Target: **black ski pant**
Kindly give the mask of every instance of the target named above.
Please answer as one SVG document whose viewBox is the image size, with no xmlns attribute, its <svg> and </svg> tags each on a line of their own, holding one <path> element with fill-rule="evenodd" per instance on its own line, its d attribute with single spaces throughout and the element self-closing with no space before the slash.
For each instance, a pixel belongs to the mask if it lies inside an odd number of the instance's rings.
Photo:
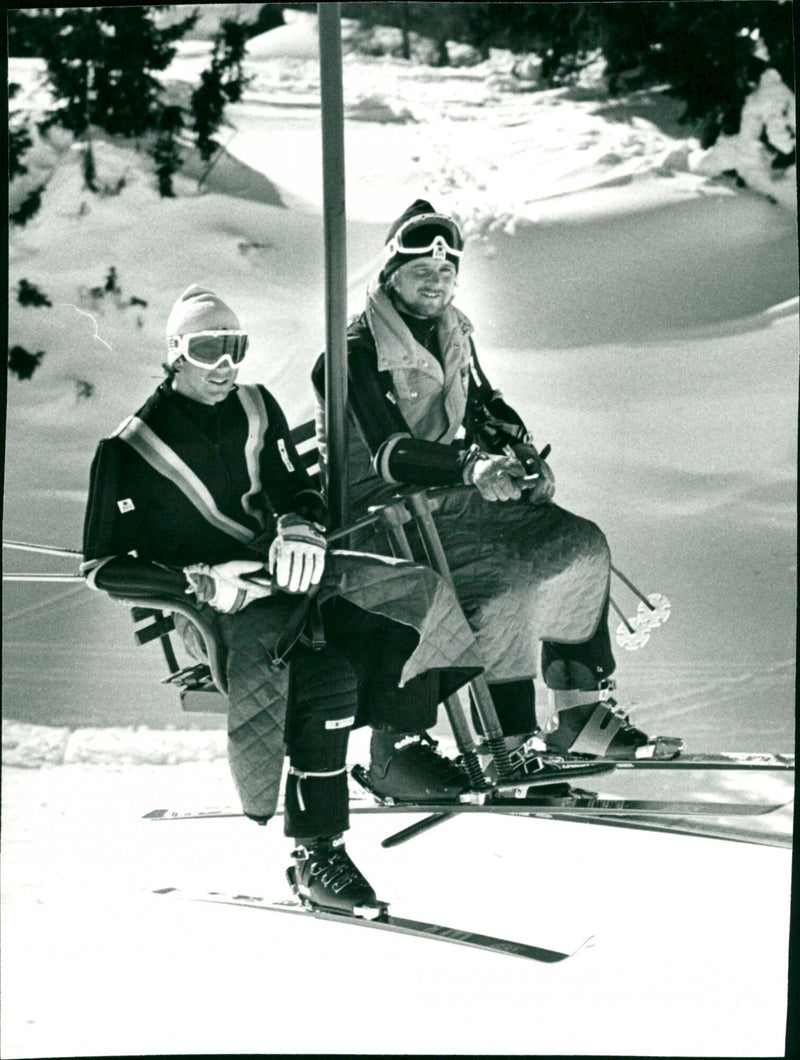
<svg viewBox="0 0 800 1060">
<path fill-rule="evenodd" d="M 611 676 L 616 667 L 611 644 L 608 623 L 609 604 L 606 600 L 597 630 L 589 640 L 574 645 L 547 641 L 542 642 L 541 659 L 541 670 L 545 685 L 551 689 L 591 690 L 597 687 L 601 681 Z M 526 678 L 501 682 L 489 682 L 489 689 L 504 736 L 528 735 L 537 729 L 534 680 Z M 473 720 L 480 732 L 480 723 L 473 703 Z"/>
<path fill-rule="evenodd" d="M 437 673 L 419 675 L 402 688 L 397 687 L 405 661 L 417 647 L 418 633 L 410 627 L 361 609 L 337 596 L 321 606 L 325 644 L 316 648 L 301 639 L 287 655 L 288 666 L 275 669 L 271 661 L 280 632 L 297 604 L 284 595 L 255 602 L 237 614 L 214 616 L 227 650 L 229 758 L 233 775 L 246 815 L 265 824 L 273 812 L 286 752 L 290 761 L 285 793 L 284 834 L 303 840 L 340 833 L 348 828 L 348 782 L 345 768 L 349 735 L 354 726 L 365 724 L 390 731 L 413 732 L 429 727 L 436 719 L 439 683 Z"/>
<path fill-rule="evenodd" d="M 340 833 L 348 828 L 348 785 L 345 767 L 349 735 L 353 727 L 364 724 L 391 731 L 414 732 L 428 727 L 435 721 L 438 697 L 438 675 L 424 673 L 399 689 L 398 684 L 404 663 L 417 646 L 418 634 L 411 628 L 359 608 L 338 596 L 322 605 L 325 646 L 317 650 L 300 641 L 291 652 L 287 741 L 289 765 L 286 788 L 284 832 L 300 841 Z"/>
</svg>

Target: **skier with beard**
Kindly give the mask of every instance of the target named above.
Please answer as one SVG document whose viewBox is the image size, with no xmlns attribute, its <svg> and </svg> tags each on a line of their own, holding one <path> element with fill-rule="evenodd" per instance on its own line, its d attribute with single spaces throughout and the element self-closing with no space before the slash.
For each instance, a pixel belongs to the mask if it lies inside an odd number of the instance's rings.
<svg viewBox="0 0 800 1060">
<path fill-rule="evenodd" d="M 366 306 L 348 328 L 348 400 L 350 424 L 347 459 L 349 515 L 353 520 L 401 486 L 474 486 L 450 491 L 437 501 L 434 517 L 465 614 L 475 632 L 491 694 L 513 763 L 522 773 L 545 741 L 548 751 L 623 759 L 643 755 L 673 756 L 684 747 L 680 738 L 650 737 L 631 723 L 612 697 L 615 664 L 608 631 L 610 556 L 605 536 L 593 523 L 554 504 L 555 476 L 519 415 L 489 381 L 478 360 L 471 321 L 453 303 L 464 243 L 458 224 L 419 198 L 389 227 L 381 269 L 368 288 Z M 389 790 L 415 736 L 373 731 L 371 781 L 377 791 Z M 324 413 L 324 365 L 321 357 L 311 373 L 318 400 L 318 439 L 323 459 L 327 443 Z M 371 527 L 361 532 L 354 547 L 386 552 L 389 544 Z M 541 670 L 549 693 L 547 703 L 536 705 L 533 691 L 541 640 Z"/>
</svg>

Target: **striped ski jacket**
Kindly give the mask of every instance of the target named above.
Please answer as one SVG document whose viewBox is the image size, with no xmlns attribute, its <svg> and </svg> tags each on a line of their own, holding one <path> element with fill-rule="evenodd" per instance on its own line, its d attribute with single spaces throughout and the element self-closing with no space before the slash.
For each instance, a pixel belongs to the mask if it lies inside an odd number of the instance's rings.
<svg viewBox="0 0 800 1060">
<path fill-rule="evenodd" d="M 179 568 L 198 561 L 213 564 L 247 556 L 247 545 L 258 538 L 268 543 L 273 535 L 276 517 L 291 511 L 319 521 L 325 516 L 322 498 L 314 489 L 296 451 L 285 416 L 274 397 L 261 385 L 238 386 L 221 404 L 208 407 L 179 395 L 164 381 L 136 414 L 126 419 L 112 436 L 100 442 L 92 465 L 90 492 L 84 531 L 84 560 L 89 562 L 135 552 L 139 559 Z"/>
</svg>

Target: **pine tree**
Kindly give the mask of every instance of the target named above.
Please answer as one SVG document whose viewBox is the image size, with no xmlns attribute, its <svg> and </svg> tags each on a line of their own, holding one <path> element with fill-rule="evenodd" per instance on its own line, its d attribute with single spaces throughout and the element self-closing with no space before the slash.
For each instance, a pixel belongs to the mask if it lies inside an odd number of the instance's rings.
<svg viewBox="0 0 800 1060">
<path fill-rule="evenodd" d="M 23 278 L 19 282 L 17 296 L 17 300 L 19 304 L 25 307 L 51 307 L 52 303 L 46 295 L 34 284 Z"/>
<path fill-rule="evenodd" d="M 8 350 L 7 364 L 8 370 L 22 380 L 30 379 L 45 356 L 44 351 L 30 352 L 23 347 L 16 345 Z"/>
<path fill-rule="evenodd" d="M 211 65 L 209 69 L 201 73 L 201 85 L 192 93 L 191 104 L 198 149 L 203 160 L 207 163 L 220 147 L 213 137 L 221 125 L 226 102 L 238 102 L 247 83 L 242 66 L 245 53 L 248 27 L 231 20 L 224 20 L 220 32 L 215 39 Z"/>
<path fill-rule="evenodd" d="M 179 106 L 165 106 L 159 117 L 157 138 L 152 152 L 156 167 L 159 192 L 162 197 L 174 197 L 173 177 L 183 163 L 178 148 L 178 137 L 184 125 L 183 113 Z"/>
<path fill-rule="evenodd" d="M 22 227 L 37 213 L 41 206 L 41 200 L 46 184 L 42 184 L 37 188 L 31 190 L 25 198 L 15 210 L 9 214 L 9 219 L 13 225 Z"/>
<path fill-rule="evenodd" d="M 111 133 L 137 137 L 155 125 L 161 109 L 161 85 L 153 75 L 168 66 L 176 52 L 175 44 L 197 20 L 196 11 L 170 28 L 160 29 L 155 24 L 155 6 L 121 7 L 48 9 L 41 16 L 42 53 L 46 61 L 49 81 L 56 99 L 53 118 L 60 124 L 76 133 L 83 133 L 88 122 Z"/>
<path fill-rule="evenodd" d="M 9 180 L 13 180 L 17 176 L 26 174 L 28 171 L 27 166 L 22 161 L 23 156 L 32 145 L 30 133 L 27 127 L 23 126 L 13 127 L 9 124 L 9 153 L 8 157 L 9 171 Z"/>
</svg>

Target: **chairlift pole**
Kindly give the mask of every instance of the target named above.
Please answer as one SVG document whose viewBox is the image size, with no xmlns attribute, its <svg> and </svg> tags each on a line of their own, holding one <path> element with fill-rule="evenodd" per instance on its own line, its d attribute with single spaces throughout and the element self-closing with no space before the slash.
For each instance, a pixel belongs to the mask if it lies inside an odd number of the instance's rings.
<svg viewBox="0 0 800 1060">
<path fill-rule="evenodd" d="M 346 458 L 347 436 L 347 284 L 343 92 L 342 83 L 341 4 L 322 2 L 317 4 L 320 66 L 326 314 L 325 375 L 325 406 L 327 445 L 326 480 L 330 531 L 337 530 L 345 524 L 347 503 Z"/>
</svg>

